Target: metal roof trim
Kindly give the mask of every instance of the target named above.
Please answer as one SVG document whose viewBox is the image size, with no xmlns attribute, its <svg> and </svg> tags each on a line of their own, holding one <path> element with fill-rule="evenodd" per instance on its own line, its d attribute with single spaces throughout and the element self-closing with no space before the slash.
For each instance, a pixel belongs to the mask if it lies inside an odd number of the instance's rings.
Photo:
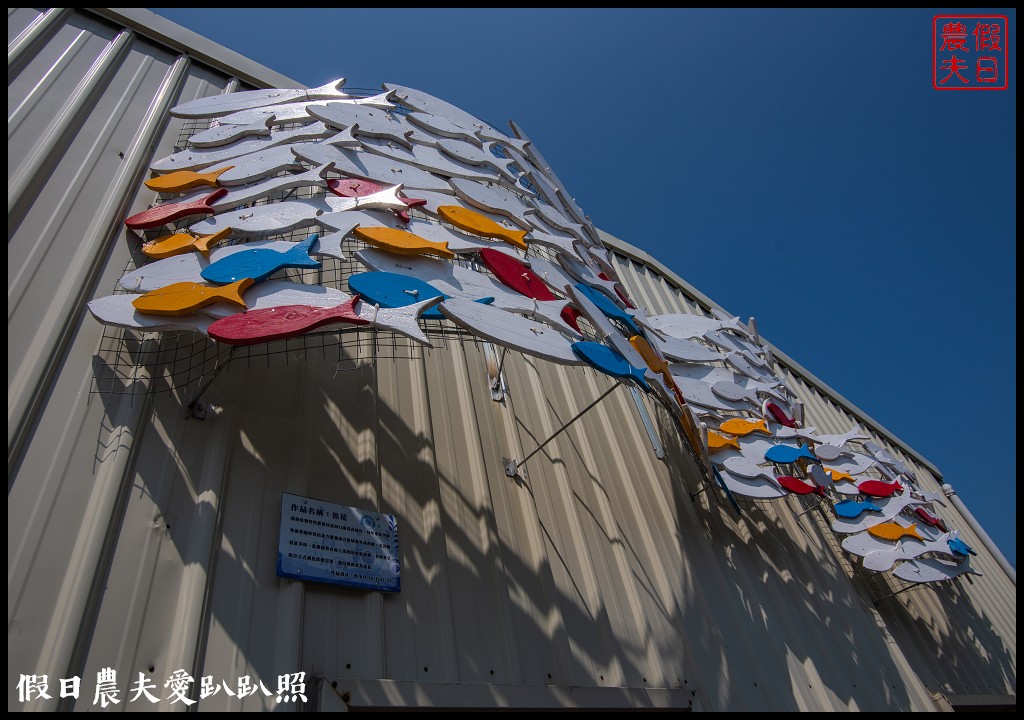
<svg viewBox="0 0 1024 720">
<path fill-rule="evenodd" d="M 305 88 L 305 85 L 253 61 L 238 53 L 226 48 L 147 9 L 139 8 L 82 8 L 88 11 L 133 30 L 140 35 L 150 38 L 166 46 L 186 54 L 193 59 L 257 88 Z"/>
</svg>

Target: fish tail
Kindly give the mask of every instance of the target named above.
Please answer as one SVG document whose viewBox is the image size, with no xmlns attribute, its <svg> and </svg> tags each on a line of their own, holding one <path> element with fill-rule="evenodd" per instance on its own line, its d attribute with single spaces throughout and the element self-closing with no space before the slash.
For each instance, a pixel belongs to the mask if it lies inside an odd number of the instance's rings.
<svg viewBox="0 0 1024 720">
<path fill-rule="evenodd" d="M 304 260 L 308 259 L 309 254 L 312 249 L 313 245 L 317 243 L 319 239 L 319 233 L 312 233 L 307 239 L 296 244 L 286 252 L 289 260 L 295 259 Z"/>
<path fill-rule="evenodd" d="M 320 261 L 309 256 L 313 245 L 317 243 L 319 235 L 315 232 L 305 240 L 297 244 L 285 253 L 285 258 L 289 266 L 297 268 L 310 269 L 316 269 L 322 266 Z"/>
<path fill-rule="evenodd" d="M 211 246 L 215 245 L 230 235 L 232 231 L 232 227 L 227 227 L 213 234 L 204 236 L 197 238 L 193 244 L 194 248 L 205 255 L 209 254 Z"/>
<path fill-rule="evenodd" d="M 332 81 L 311 90 L 307 91 L 307 96 L 312 93 L 320 93 L 341 92 L 342 87 L 345 85 L 347 78 L 341 78 L 336 81 Z"/>
<path fill-rule="evenodd" d="M 244 278 L 220 288 L 216 294 L 224 300 L 238 305 L 244 308 L 247 306 L 241 294 L 256 281 L 252 278 Z"/>
<path fill-rule="evenodd" d="M 229 165 L 219 169 L 206 173 L 207 177 L 212 181 L 216 181 L 220 175 L 234 167 Z"/>
<path fill-rule="evenodd" d="M 225 188 L 219 188 L 203 199 L 202 203 L 208 207 L 213 205 L 213 203 L 228 194 L 228 190 Z"/>
<path fill-rule="evenodd" d="M 525 238 L 527 231 L 513 231 L 509 230 L 507 233 L 507 239 L 509 243 L 523 250 L 527 250 L 528 248 Z"/>
</svg>

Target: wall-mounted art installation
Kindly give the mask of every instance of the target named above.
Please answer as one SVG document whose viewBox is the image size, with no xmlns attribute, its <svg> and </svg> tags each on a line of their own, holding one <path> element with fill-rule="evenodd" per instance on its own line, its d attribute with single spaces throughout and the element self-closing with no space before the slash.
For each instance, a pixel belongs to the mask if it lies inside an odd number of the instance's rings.
<svg viewBox="0 0 1024 720">
<path fill-rule="evenodd" d="M 497 377 L 508 352 L 569 367 L 564 372 L 586 373 L 612 388 L 621 383 L 668 414 L 671 428 L 696 464 L 703 483 L 740 511 L 737 497 L 753 503 L 800 503 L 832 515 L 830 531 L 844 538 L 842 547 L 866 569 L 925 584 L 968 574 L 966 548 L 938 512 L 939 496 L 920 491 L 908 465 L 859 426 L 825 433 L 804 422 L 803 406 L 756 327 L 713 307 L 702 313 L 653 314 L 632 291 L 593 223 L 528 136 L 512 121 L 509 134 L 432 95 L 396 84 L 366 98 L 347 94 L 341 78 L 317 88 L 256 90 L 201 98 L 175 106 L 170 113 L 195 127 L 170 156 L 152 160 L 143 209 L 124 219 L 137 261 L 118 280 L 121 291 L 88 304 L 98 322 L 138 332 L 194 332 L 231 348 L 362 333 L 391 333 L 428 346 L 433 338 L 479 340 L 498 361 L 487 377 Z"/>
</svg>

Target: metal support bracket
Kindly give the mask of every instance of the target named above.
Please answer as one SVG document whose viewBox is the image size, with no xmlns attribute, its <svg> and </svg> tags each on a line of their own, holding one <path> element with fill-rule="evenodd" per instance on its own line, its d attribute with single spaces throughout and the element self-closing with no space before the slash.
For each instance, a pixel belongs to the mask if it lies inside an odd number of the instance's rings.
<svg viewBox="0 0 1024 720">
<path fill-rule="evenodd" d="M 502 460 L 506 475 L 509 477 L 515 477 L 518 473 L 519 468 L 523 465 L 539 451 L 556 437 L 564 431 L 586 413 L 598 404 L 602 400 L 613 392 L 620 385 L 616 382 L 605 392 L 563 425 L 522 459 L 518 461 L 514 458 L 503 457 Z"/>
<path fill-rule="evenodd" d="M 201 420 L 205 420 L 205 407 L 200 401 L 203 394 L 209 387 L 223 369 L 229 364 L 233 357 L 239 346 L 233 345 L 230 349 L 226 358 L 223 362 L 218 362 L 209 379 L 200 386 L 192 400 L 188 403 L 187 408 L 188 412 L 185 416 Z"/>
</svg>

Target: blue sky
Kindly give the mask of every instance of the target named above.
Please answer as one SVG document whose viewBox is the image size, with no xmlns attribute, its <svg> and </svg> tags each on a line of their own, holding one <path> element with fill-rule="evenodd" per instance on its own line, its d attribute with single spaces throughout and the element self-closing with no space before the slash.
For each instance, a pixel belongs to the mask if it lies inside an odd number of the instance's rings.
<svg viewBox="0 0 1024 720">
<path fill-rule="evenodd" d="M 153 11 L 310 87 L 344 76 L 350 88 L 376 88 L 388 81 L 429 92 L 505 130 L 512 119 L 525 130 L 597 226 L 653 255 L 734 315 L 755 316 L 764 336 L 936 465 L 1014 565 L 1016 561 L 1016 27 L 1014 10 L 966 10 L 966 14 L 1008 14 L 1009 90 L 941 93 L 932 86 L 932 20 L 957 10 L 563 10 L 161 9 Z"/>
</svg>

